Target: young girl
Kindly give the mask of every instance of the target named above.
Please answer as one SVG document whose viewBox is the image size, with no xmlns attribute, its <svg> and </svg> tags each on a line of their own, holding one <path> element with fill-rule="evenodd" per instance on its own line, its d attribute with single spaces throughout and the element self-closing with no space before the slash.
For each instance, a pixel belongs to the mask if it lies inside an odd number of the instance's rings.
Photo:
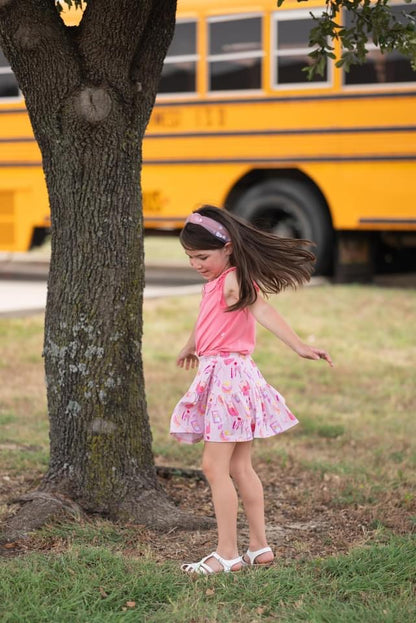
<svg viewBox="0 0 416 623">
<path fill-rule="evenodd" d="M 247 565 L 269 565 L 274 559 L 273 553 L 266 540 L 262 483 L 250 463 L 253 438 L 263 438 L 278 434 L 296 425 L 298 421 L 286 405 L 283 397 L 265 381 L 251 357 L 255 344 L 255 325 L 257 321 L 302 357 L 314 360 L 324 359 L 333 366 L 328 352 L 303 343 L 278 312 L 266 302 L 259 292 L 266 296 L 291 286 L 295 287 L 309 280 L 313 267 L 314 255 L 305 248 L 305 241 L 286 239 L 258 230 L 227 212 L 211 206 L 204 206 L 189 216 L 179 237 L 193 267 L 207 282 L 204 286 L 198 319 L 189 339 L 177 358 L 177 366 L 188 369 L 199 365 L 196 377 L 188 391 L 175 407 L 171 420 L 170 432 L 178 440 L 189 444 L 204 440 L 203 470 L 211 489 L 218 530 L 217 550 L 195 563 L 183 564 L 181 569 L 189 573 L 211 573 L 237 571 Z M 249 549 L 242 557 L 237 554 L 237 494 L 234 483 L 241 496 L 249 526 Z"/>
</svg>

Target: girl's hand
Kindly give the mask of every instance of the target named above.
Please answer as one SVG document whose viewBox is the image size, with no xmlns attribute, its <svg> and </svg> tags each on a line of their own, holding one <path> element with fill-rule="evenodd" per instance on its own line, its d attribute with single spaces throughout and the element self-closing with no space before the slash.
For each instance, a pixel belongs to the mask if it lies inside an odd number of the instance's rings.
<svg viewBox="0 0 416 623">
<path fill-rule="evenodd" d="M 178 367 L 184 368 L 187 370 L 197 367 L 199 363 L 199 360 L 194 351 L 191 351 L 185 347 L 179 354 L 176 361 Z"/>
<path fill-rule="evenodd" d="M 307 359 L 318 360 L 322 359 L 327 361 L 332 368 L 334 365 L 330 356 L 327 352 L 319 348 L 311 347 L 307 344 L 301 343 L 299 347 L 296 350 L 297 354 L 302 357 Z"/>
</svg>

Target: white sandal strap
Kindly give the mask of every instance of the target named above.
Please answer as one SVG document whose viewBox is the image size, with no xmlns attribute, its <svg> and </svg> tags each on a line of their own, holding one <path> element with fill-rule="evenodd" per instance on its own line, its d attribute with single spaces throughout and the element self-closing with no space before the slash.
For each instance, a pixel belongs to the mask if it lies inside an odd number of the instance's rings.
<svg viewBox="0 0 416 623">
<path fill-rule="evenodd" d="M 200 562 L 196 562 L 198 563 L 185 563 L 181 565 L 181 570 L 187 573 L 208 574 L 213 572 L 213 571 L 209 566 L 204 563 Z"/>
<path fill-rule="evenodd" d="M 181 570 L 188 573 L 207 574 L 211 574 L 216 572 L 205 562 L 210 558 L 214 558 L 223 566 L 223 571 L 227 573 L 231 571 L 233 566 L 243 563 L 241 556 L 236 557 L 238 558 L 228 560 L 223 558 L 216 553 L 218 552 L 213 552 L 203 558 L 198 562 L 194 563 L 185 563 L 181 565 Z"/>
<path fill-rule="evenodd" d="M 269 547 L 265 547 L 255 551 L 247 550 L 246 554 L 249 559 L 249 563 L 250 565 L 254 565 L 257 557 L 264 553 L 271 552 L 273 550 Z"/>
<path fill-rule="evenodd" d="M 193 563 L 185 563 L 181 565 L 181 570 L 189 573 L 206 574 L 210 574 L 215 572 L 210 566 L 206 564 L 206 560 L 214 556 L 215 552 L 214 552 L 202 558 L 199 562 Z"/>
<path fill-rule="evenodd" d="M 232 571 L 232 567 L 236 565 L 237 564 L 241 564 L 242 560 L 241 556 L 236 557 L 238 558 L 232 559 L 225 559 L 218 555 L 217 552 L 212 552 L 211 556 L 218 560 L 223 567 L 225 572 L 227 573 Z"/>
</svg>

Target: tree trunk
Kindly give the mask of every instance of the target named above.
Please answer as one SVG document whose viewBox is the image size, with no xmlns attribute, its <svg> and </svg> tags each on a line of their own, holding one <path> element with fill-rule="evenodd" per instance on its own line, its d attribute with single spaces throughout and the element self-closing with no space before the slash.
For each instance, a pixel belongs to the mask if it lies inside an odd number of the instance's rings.
<svg viewBox="0 0 416 623">
<path fill-rule="evenodd" d="M 176 0 L 90 0 L 79 28 L 65 28 L 51 0 L 0 0 L 0 41 L 24 93 L 32 125 L 42 153 L 44 170 L 50 198 L 52 246 L 45 327 L 44 351 L 50 424 L 50 465 L 40 489 L 70 497 L 88 511 L 167 528 L 185 520 L 169 502 L 157 481 L 151 448 L 151 436 L 146 407 L 141 351 L 144 274 L 143 239 L 140 193 L 141 143 L 154 101 L 164 57 L 173 32 Z"/>
<path fill-rule="evenodd" d="M 109 118 L 92 129 L 71 114 L 62 127 L 62 138 L 43 161 L 51 203 L 52 229 L 52 251 L 48 290 L 44 350 L 50 422 L 51 456 L 45 486 L 56 488 L 78 502 L 86 509 L 117 516 L 120 501 L 157 485 L 151 449 L 151 435 L 147 417 L 141 356 L 143 279 L 144 273 L 142 225 L 139 209 L 139 189 L 140 135 L 132 130 L 123 110 L 113 104 Z M 111 99 L 105 90 L 102 96 Z M 77 153 L 82 144 L 82 154 Z"/>
</svg>

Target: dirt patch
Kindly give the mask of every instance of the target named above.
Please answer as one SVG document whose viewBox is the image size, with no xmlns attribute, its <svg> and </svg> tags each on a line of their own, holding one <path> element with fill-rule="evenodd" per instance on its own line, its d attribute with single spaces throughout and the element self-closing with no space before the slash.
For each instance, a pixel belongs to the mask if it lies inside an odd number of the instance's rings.
<svg viewBox="0 0 416 623">
<path fill-rule="evenodd" d="M 397 534 L 407 534 L 415 528 L 416 501 L 404 506 L 399 492 L 386 491 L 367 504 L 354 503 L 342 504 L 341 494 L 348 485 L 337 476 L 329 477 L 300 470 L 298 466 L 276 469 L 269 464 L 257 464 L 256 468 L 263 483 L 264 488 L 268 539 L 277 556 L 284 559 L 300 559 L 322 557 L 346 552 L 353 547 L 366 543 L 384 529 Z M 211 530 L 192 534 L 180 533 L 158 536 L 153 548 L 163 557 L 196 560 L 216 548 L 216 530 Z M 183 509 L 213 516 L 209 487 L 202 481 L 189 481 L 183 478 L 172 478 L 164 481 L 164 486 L 172 497 Z M 248 543 L 248 531 L 242 511 L 239 517 L 240 526 L 239 533 L 240 551 L 244 551 Z"/>
<path fill-rule="evenodd" d="M 264 486 L 268 539 L 277 556 L 284 560 L 307 559 L 344 553 L 385 533 L 406 534 L 415 529 L 416 500 L 404 501 L 399 491 L 387 491 L 379 493 L 377 498 L 365 503 L 352 502 L 346 503 L 341 494 L 345 489 L 346 483 L 338 477 L 327 477 L 293 466 L 277 469 L 269 464 L 261 463 L 256 466 Z M 188 532 L 177 529 L 161 534 L 143 528 L 116 526 L 124 536 L 116 548 L 129 556 L 139 556 L 145 551 L 158 560 L 195 561 L 216 548 L 216 530 L 204 530 Z M 165 476 L 160 479 L 168 493 L 182 510 L 202 516 L 214 516 L 209 488 L 204 480 L 187 477 Z M 63 551 L 69 546 L 64 537 L 55 536 L 52 530 L 50 535 L 34 534 L 28 538 L 8 545 L 2 550 L 3 555 L 10 556 L 35 551 Z M 8 500 L 35 486 L 40 474 L 27 478 L 11 478 L 0 475 L 0 519 L 14 509 L 6 506 Z M 248 543 L 248 532 L 242 510 L 239 516 L 239 539 L 240 551 L 244 551 Z"/>
</svg>

